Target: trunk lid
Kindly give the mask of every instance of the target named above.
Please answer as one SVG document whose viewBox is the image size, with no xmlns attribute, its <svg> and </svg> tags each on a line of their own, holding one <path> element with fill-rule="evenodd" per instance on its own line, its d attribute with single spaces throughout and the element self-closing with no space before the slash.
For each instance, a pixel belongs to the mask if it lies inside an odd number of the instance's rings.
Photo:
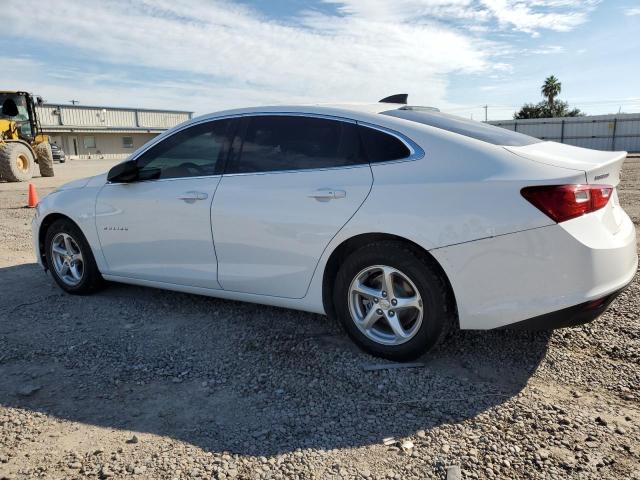
<svg viewBox="0 0 640 480">
<path fill-rule="evenodd" d="M 617 186 L 620 180 L 620 172 L 627 155 L 625 151 L 614 152 L 593 150 L 554 142 L 541 142 L 523 146 L 505 146 L 504 148 L 515 154 L 540 163 L 577 170 L 585 172 L 587 184 L 603 184 Z"/>
</svg>

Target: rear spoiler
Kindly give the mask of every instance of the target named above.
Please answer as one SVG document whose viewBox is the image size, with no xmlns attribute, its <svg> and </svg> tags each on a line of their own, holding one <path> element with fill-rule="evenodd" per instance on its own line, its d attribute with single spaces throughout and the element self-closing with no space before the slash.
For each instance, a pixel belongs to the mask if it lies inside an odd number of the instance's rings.
<svg viewBox="0 0 640 480">
<path fill-rule="evenodd" d="M 594 184 L 606 184 L 616 186 L 620 183 L 620 175 L 623 164 L 627 157 L 627 152 L 609 152 L 616 155 L 586 171 L 587 179 L 587 183 Z"/>
<path fill-rule="evenodd" d="M 604 184 L 617 186 L 620 181 L 620 172 L 627 155 L 627 151 L 602 151 L 589 149 L 553 142 L 541 142 L 523 146 L 505 146 L 504 148 L 515 154 L 540 163 L 581 171 L 585 173 L 586 184 Z"/>
</svg>

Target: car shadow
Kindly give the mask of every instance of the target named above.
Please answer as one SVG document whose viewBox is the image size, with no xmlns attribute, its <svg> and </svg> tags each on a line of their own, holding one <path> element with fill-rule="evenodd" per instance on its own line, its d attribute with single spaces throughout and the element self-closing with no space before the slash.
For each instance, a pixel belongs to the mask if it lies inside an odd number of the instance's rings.
<svg viewBox="0 0 640 480">
<path fill-rule="evenodd" d="M 113 284 L 103 291 L 87 298 L 63 294 L 34 263 L 0 269 L 3 294 L 0 303 L 0 404 L 40 412 L 67 420 L 129 431 L 148 432 L 184 441 L 210 451 L 267 456 L 303 448 L 332 449 L 380 443 L 384 437 L 403 437 L 447 423 L 460 423 L 504 402 L 521 392 L 545 355 L 550 334 L 509 331 L 459 332 L 438 351 L 422 359 L 423 367 L 371 370 L 370 366 L 388 363 L 358 351 L 337 324 L 320 315 L 133 286 Z"/>
</svg>

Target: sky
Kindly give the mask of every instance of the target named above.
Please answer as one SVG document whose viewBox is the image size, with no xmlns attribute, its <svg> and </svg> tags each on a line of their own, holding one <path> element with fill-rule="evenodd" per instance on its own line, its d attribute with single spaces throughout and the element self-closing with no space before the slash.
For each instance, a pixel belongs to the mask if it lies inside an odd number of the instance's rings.
<svg viewBox="0 0 640 480">
<path fill-rule="evenodd" d="M 394 93 L 409 93 L 409 104 L 434 106 L 451 113 L 484 121 L 485 105 L 489 120 L 508 119 L 524 102 L 539 102 L 541 82 L 552 73 L 563 83 L 560 98 L 590 114 L 640 111 L 640 0 L 154 0 L 46 0 L 21 0 L 19 8 L 3 10 L 0 57 L 1 89 L 28 90 L 43 97 L 47 102 L 64 104 L 76 99 L 81 104 L 186 110 L 201 114 L 236 107 L 292 103 L 374 102 Z"/>
</svg>

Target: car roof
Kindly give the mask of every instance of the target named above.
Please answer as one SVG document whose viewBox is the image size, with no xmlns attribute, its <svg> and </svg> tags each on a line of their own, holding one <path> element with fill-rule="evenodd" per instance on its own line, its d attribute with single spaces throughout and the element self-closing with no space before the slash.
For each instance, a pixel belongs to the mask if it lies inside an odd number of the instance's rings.
<svg viewBox="0 0 640 480">
<path fill-rule="evenodd" d="M 263 114 L 295 114 L 318 115 L 330 117 L 337 119 L 346 119 L 402 131 L 409 129 L 427 131 L 433 134 L 437 132 L 446 132 L 467 139 L 471 139 L 494 145 L 526 145 L 541 141 L 532 137 L 491 125 L 443 113 L 432 107 L 413 106 L 402 103 L 390 103 L 386 101 L 375 103 L 312 104 L 304 105 L 285 105 L 254 107 L 222 111 L 194 118 L 190 123 L 216 119 L 231 116 Z"/>
<path fill-rule="evenodd" d="M 407 106 L 403 104 L 379 103 L 345 103 L 341 104 L 308 104 L 286 105 L 276 105 L 242 108 L 222 111 L 204 115 L 194 118 L 194 120 L 203 120 L 236 115 L 245 115 L 261 113 L 299 113 L 323 115 L 356 119 L 367 119 L 371 120 L 376 115 L 382 112 L 401 108 Z"/>
</svg>

